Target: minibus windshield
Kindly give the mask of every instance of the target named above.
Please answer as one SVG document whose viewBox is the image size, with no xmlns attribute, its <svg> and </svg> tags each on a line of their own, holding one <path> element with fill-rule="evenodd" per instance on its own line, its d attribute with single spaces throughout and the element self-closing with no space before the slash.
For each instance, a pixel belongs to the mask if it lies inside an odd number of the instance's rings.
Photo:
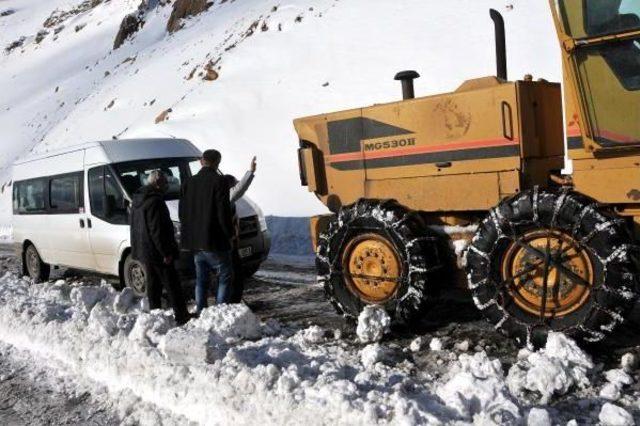
<svg viewBox="0 0 640 426">
<path fill-rule="evenodd" d="M 153 171 L 157 170 L 161 171 L 167 176 L 169 187 L 165 199 L 170 200 L 178 199 L 180 197 L 181 185 L 184 180 L 190 176 L 190 163 L 197 159 L 191 158 L 169 158 L 165 159 L 154 159 L 117 163 L 113 165 L 122 186 L 130 198 L 142 187 L 147 185 L 149 176 Z"/>
</svg>

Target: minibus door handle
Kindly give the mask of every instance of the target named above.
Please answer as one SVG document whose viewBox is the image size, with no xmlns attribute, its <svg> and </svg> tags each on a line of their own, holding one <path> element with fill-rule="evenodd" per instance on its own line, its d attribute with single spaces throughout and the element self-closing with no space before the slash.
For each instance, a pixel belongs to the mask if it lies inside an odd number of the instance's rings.
<svg viewBox="0 0 640 426">
<path fill-rule="evenodd" d="M 85 223 L 84 219 L 79 219 L 80 227 L 81 228 L 85 228 Z"/>
</svg>

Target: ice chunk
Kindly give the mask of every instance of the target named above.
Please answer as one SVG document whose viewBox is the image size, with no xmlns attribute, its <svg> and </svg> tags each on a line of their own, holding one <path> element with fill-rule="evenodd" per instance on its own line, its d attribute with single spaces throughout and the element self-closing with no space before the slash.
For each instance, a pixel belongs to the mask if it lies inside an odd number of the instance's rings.
<svg viewBox="0 0 640 426">
<path fill-rule="evenodd" d="M 636 369 L 638 362 L 636 355 L 632 353 L 625 353 L 621 358 L 621 366 L 624 371 L 628 373 L 632 372 Z"/>
<path fill-rule="evenodd" d="M 615 401 L 620 399 L 622 390 L 620 385 L 615 383 L 606 383 L 602 388 L 599 393 L 600 397 L 611 401 Z"/>
<path fill-rule="evenodd" d="M 520 418 L 519 408 L 512 400 L 505 383 L 500 360 L 490 360 L 485 352 L 478 352 L 472 356 L 467 354 L 461 354 L 456 364 L 452 366 L 449 379 L 436 389 L 436 393 L 446 405 L 464 419 L 471 420 L 475 416 L 481 414 L 488 417 L 495 423 L 511 423 Z"/>
<path fill-rule="evenodd" d="M 459 351 L 466 352 L 469 350 L 470 344 L 469 340 L 464 340 L 464 341 L 456 343 L 454 346 L 455 349 Z"/>
<path fill-rule="evenodd" d="M 412 352 L 417 352 L 421 350 L 423 344 L 423 340 L 422 337 L 417 337 L 410 343 L 409 348 Z"/>
<path fill-rule="evenodd" d="M 302 331 L 302 335 L 304 340 L 309 343 L 319 343 L 323 342 L 325 338 L 324 335 L 325 334 L 324 329 L 316 325 L 313 325 Z"/>
<path fill-rule="evenodd" d="M 361 343 L 368 343 L 380 341 L 384 335 L 389 331 L 391 321 L 387 312 L 381 307 L 374 305 L 365 306 L 365 307 L 358 317 L 358 323 L 356 333 Z"/>
<path fill-rule="evenodd" d="M 113 307 L 114 311 L 120 314 L 125 314 L 135 303 L 136 296 L 133 290 L 129 287 L 125 287 L 119 294 L 117 294 L 114 300 Z"/>
<path fill-rule="evenodd" d="M 198 328 L 215 334 L 217 338 L 228 343 L 246 339 L 258 339 L 261 335 L 261 328 L 258 319 L 246 305 L 242 304 L 229 304 L 225 305 L 217 305 L 206 308 L 201 313 L 199 318 L 188 323 L 188 326 Z"/>
<path fill-rule="evenodd" d="M 552 424 L 551 418 L 547 410 L 541 408 L 537 408 L 533 407 L 529 412 L 527 419 L 527 426 L 551 426 Z"/>
<path fill-rule="evenodd" d="M 165 335 L 161 337 L 158 347 L 164 356 L 174 363 L 187 365 L 192 364 L 201 364 L 215 360 L 224 356 L 224 352 L 210 343 L 210 333 L 204 330 L 198 329 L 188 330 L 182 327 L 177 327 L 168 331 Z"/>
<path fill-rule="evenodd" d="M 554 394 L 566 394 L 572 386 L 586 387 L 590 383 L 587 377 L 587 371 L 594 367 L 591 358 L 581 350 L 575 342 L 561 333 L 549 333 L 547 344 L 544 349 L 538 351 L 519 354 L 518 360 L 510 369 L 507 378 L 507 384 L 514 395 L 523 396 L 526 391 L 537 392 L 540 396 L 540 401 L 545 404 L 549 402 Z"/>
<path fill-rule="evenodd" d="M 117 319 L 113 312 L 108 309 L 103 302 L 98 302 L 92 309 L 88 319 L 88 326 L 90 330 L 97 334 L 105 337 L 112 336 L 117 333 L 118 330 Z"/>
<path fill-rule="evenodd" d="M 77 306 L 83 313 L 89 314 L 91 310 L 97 302 L 105 298 L 108 292 L 105 287 L 89 286 L 83 286 L 79 287 L 74 287 L 70 293 L 70 298 L 73 304 Z"/>
<path fill-rule="evenodd" d="M 610 383 L 617 384 L 621 386 L 627 385 L 631 385 L 633 382 L 633 378 L 627 373 L 621 369 L 613 369 L 605 372 L 605 377 Z"/>
<path fill-rule="evenodd" d="M 376 363 L 380 362 L 384 362 L 390 358 L 390 354 L 389 350 L 377 343 L 366 345 L 360 352 L 360 356 L 361 362 L 365 368 L 369 369 L 373 367 Z"/>
<path fill-rule="evenodd" d="M 436 337 L 431 340 L 429 346 L 431 351 L 441 351 L 443 348 L 443 344 L 441 339 Z"/>
<path fill-rule="evenodd" d="M 600 412 L 598 417 L 600 421 L 603 426 L 631 426 L 635 425 L 634 419 L 630 413 L 624 409 L 616 405 L 609 403 L 605 403 L 602 408 Z"/>
<path fill-rule="evenodd" d="M 161 337 L 169 331 L 175 324 L 170 313 L 159 310 L 155 310 L 148 313 L 140 313 L 129 335 L 129 339 L 143 344 L 156 345 L 160 342 Z"/>
</svg>

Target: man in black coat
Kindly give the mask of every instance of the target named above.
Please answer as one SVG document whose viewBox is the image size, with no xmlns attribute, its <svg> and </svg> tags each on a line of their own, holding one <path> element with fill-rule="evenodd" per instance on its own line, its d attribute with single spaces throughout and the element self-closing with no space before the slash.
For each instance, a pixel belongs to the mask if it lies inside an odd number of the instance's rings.
<svg viewBox="0 0 640 426">
<path fill-rule="evenodd" d="M 131 220 L 131 234 L 132 258 L 143 264 L 146 275 L 146 286 L 150 309 L 161 309 L 162 288 L 165 288 L 174 311 L 176 323 L 183 324 L 188 321 L 189 317 L 180 282 L 173 263 L 179 255 L 179 250 L 175 239 L 174 228 L 164 198 L 168 185 L 166 176 L 161 171 L 155 171 L 150 174 L 147 185 L 134 194 L 133 198 Z"/>
<path fill-rule="evenodd" d="M 216 304 L 230 303 L 232 276 L 232 241 L 234 234 L 229 188 L 224 177 L 217 171 L 221 160 L 221 154 L 215 150 L 206 150 L 201 160 L 202 169 L 183 184 L 180 206 L 180 215 L 182 243 L 183 248 L 193 251 L 196 270 L 196 301 L 198 313 L 207 307 L 207 298 L 210 280 L 210 273 L 212 269 L 218 269 L 218 289 L 216 297 Z"/>
</svg>

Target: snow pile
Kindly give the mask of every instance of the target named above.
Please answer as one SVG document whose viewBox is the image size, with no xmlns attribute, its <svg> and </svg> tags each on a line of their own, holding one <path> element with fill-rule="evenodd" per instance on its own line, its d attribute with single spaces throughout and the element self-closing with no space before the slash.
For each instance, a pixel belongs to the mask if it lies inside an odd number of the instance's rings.
<svg viewBox="0 0 640 426">
<path fill-rule="evenodd" d="M 607 382 L 602 388 L 600 392 L 600 397 L 613 401 L 620 399 L 624 387 L 633 384 L 634 380 L 629 374 L 622 369 L 614 369 L 605 372 L 605 378 Z"/>
<path fill-rule="evenodd" d="M 603 426 L 634 426 L 635 422 L 632 415 L 624 409 L 616 405 L 609 403 L 605 403 L 602 408 L 598 417 L 598 418 Z"/>
<path fill-rule="evenodd" d="M 135 296 L 115 292 L 105 284 L 93 287 L 62 281 L 40 285 L 6 274 L 0 282 L 0 340 L 37 355 L 49 363 L 56 363 L 115 395 L 126 395 L 121 412 L 124 421 L 141 418 L 135 407 L 143 401 L 143 406 L 154 405 L 171 413 L 170 417 L 204 424 L 245 422 L 272 424 L 309 423 L 356 424 L 389 423 L 426 424 L 447 422 L 452 419 L 452 412 L 432 392 L 434 384 L 430 376 L 415 375 L 413 365 L 388 346 L 377 343 L 359 350 L 343 341 L 324 339 L 324 330 L 313 326 L 295 333 L 281 331 L 274 323 L 261 324 L 245 305 L 212 306 L 185 326 L 176 327 L 169 311 L 142 312 L 140 302 Z M 144 424 L 159 424 L 159 415 L 144 415 L 147 420 L 136 422 Z M 376 324 L 387 322 L 374 314 Z"/>
<path fill-rule="evenodd" d="M 548 411 L 542 408 L 534 407 L 529 412 L 527 418 L 527 426 L 550 426 L 553 424 L 550 416 Z"/>
<path fill-rule="evenodd" d="M 539 396 L 540 402 L 547 404 L 555 394 L 560 395 L 566 394 L 571 388 L 576 386 L 582 388 L 589 386 L 590 382 L 587 376 L 588 371 L 594 367 L 592 359 L 578 347 L 577 343 L 563 334 L 553 332 L 549 334 L 545 348 L 535 352 L 523 349 L 518 356 L 519 360 L 509 370 L 507 381 L 509 388 L 514 395 L 525 398 L 531 392 Z"/>
<path fill-rule="evenodd" d="M 460 418 L 469 421 L 473 420 L 480 422 L 487 419 L 499 424 L 515 422 L 519 420 L 521 416 L 519 408 L 513 400 L 506 385 L 500 361 L 496 359 L 491 360 L 484 352 L 478 352 L 473 355 L 461 354 L 456 364 L 451 368 L 450 377 L 436 392 L 446 405 L 454 410 Z"/>
<path fill-rule="evenodd" d="M 385 334 L 389 332 L 391 320 L 387 312 L 381 307 L 374 305 L 369 305 L 364 307 L 358 318 L 358 322 L 356 332 L 360 342 L 365 343 L 376 342 L 381 340 Z"/>
<path fill-rule="evenodd" d="M 188 323 L 188 327 L 194 327 L 209 332 L 217 339 L 226 343 L 232 343 L 247 339 L 256 339 L 261 336 L 260 324 L 257 318 L 253 313 L 246 305 L 238 304 L 232 305 L 218 305 L 214 307 L 210 307 L 202 311 L 198 318 Z"/>
<path fill-rule="evenodd" d="M 464 340 L 450 345 L 457 351 L 469 351 L 459 355 L 442 347 L 437 351 L 422 351 L 423 339 L 414 344 L 415 352 L 394 343 L 376 342 L 364 346 L 342 339 L 327 339 L 328 330 L 313 325 L 303 329 L 281 325 L 272 319 L 262 324 L 245 305 L 225 305 L 208 307 L 198 319 L 178 328 L 169 311 L 143 312 L 139 298 L 126 291 L 118 294 L 105 283 L 95 287 L 64 280 L 38 285 L 7 273 L 0 281 L 0 341 L 30 353 L 44 364 L 67 371 L 80 381 L 90 383 L 98 393 L 108 391 L 118 402 L 118 412 L 122 422 L 132 424 L 185 424 L 189 422 L 208 424 L 246 423 L 281 424 L 451 424 L 473 422 L 479 424 L 545 424 L 550 414 L 517 400 L 509 391 L 515 376 L 513 368 L 506 380 L 500 361 L 489 357 L 485 352 L 472 352 L 470 343 Z M 545 363 L 558 367 L 553 360 L 564 359 L 562 379 L 571 376 L 577 384 L 591 362 L 570 340 L 560 335 L 552 335 L 546 348 L 538 353 Z M 630 415 L 622 407 L 606 405 L 599 416 L 604 424 L 627 424 Z M 369 324 L 367 336 L 382 336 L 387 320 L 374 309 L 369 309 L 364 316 Z M 516 368 L 527 373 L 536 372 L 532 353 L 524 354 Z M 609 383 L 628 383 L 626 373 L 620 368 L 604 374 Z M 416 361 L 420 356 L 437 357 L 440 370 L 425 368 Z M 541 382 L 529 382 L 526 373 L 517 389 L 538 393 Z M 597 401 L 589 413 L 595 417 L 601 408 Z M 638 402 L 625 397 L 617 403 L 628 405 Z M 588 399 L 597 393 L 590 387 Z M 557 389 L 567 387 L 551 383 Z"/>
</svg>

